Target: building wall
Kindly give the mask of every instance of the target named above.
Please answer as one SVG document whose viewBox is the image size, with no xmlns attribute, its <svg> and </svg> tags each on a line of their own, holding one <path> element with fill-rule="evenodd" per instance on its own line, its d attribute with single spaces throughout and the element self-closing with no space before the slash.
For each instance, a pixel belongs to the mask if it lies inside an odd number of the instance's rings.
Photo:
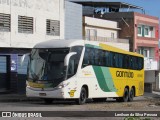
<svg viewBox="0 0 160 120">
<path fill-rule="evenodd" d="M 70 2 L 65 1 L 65 24 L 64 22 L 65 26 L 65 39 L 82 39 L 82 7 L 81 5 Z"/>
<path fill-rule="evenodd" d="M 145 71 L 145 82 L 147 83 L 151 83 L 155 82 L 155 71 Z"/>
<path fill-rule="evenodd" d="M 11 15 L 11 32 L 0 32 L 0 43 L 4 43 L 2 44 L 0 44 L 0 47 L 11 47 L 28 48 L 32 48 L 37 42 L 41 42 L 45 40 L 55 39 L 64 38 L 64 0 L 39 0 L 41 1 L 33 0 L 4 0 L 0 0 L 0 13 L 12 14 Z M 29 34 L 19 33 L 18 30 L 18 15 L 24 16 L 33 17 L 33 34 Z M 46 35 L 46 19 L 49 19 L 56 20 L 60 21 L 60 36 L 58 36 Z"/>
<path fill-rule="evenodd" d="M 99 37 L 113 38 L 111 37 L 116 38 L 118 37 L 118 32 L 120 29 L 118 27 L 118 23 L 113 21 L 99 19 L 88 17 L 84 17 L 84 23 L 82 24 L 85 24 L 85 32 L 87 32 L 87 30 L 90 30 L 90 35 L 93 36 L 94 36 L 94 35 L 93 31 L 96 30 L 96 36 Z"/>
<path fill-rule="evenodd" d="M 127 50 L 125 51 L 129 51 L 129 43 L 127 39 L 120 39 L 118 38 L 118 34 L 121 29 L 119 28 L 118 27 L 118 23 L 114 21 L 100 19 L 96 18 L 88 17 L 84 16 L 86 17 L 83 17 L 83 34 L 87 40 L 101 41 L 105 42 L 109 45 L 122 49 Z M 111 34 L 113 33 L 114 35 L 114 39 Z M 89 34 L 88 32 L 89 30 Z"/>
<path fill-rule="evenodd" d="M 128 51 L 129 51 L 129 43 L 119 43 L 111 42 L 107 42 L 107 44 L 112 46 L 115 47 Z"/>
<path fill-rule="evenodd" d="M 159 54 L 158 50 L 159 51 L 158 47 L 159 35 L 159 19 L 156 17 L 154 17 L 150 16 L 137 13 L 134 13 L 135 29 L 134 35 L 135 41 L 134 47 L 136 51 L 138 48 L 139 47 L 144 47 L 142 46 L 148 47 L 152 47 L 150 48 L 154 49 L 154 58 L 158 63 L 159 58 Z M 147 36 L 145 37 L 136 35 L 138 34 L 138 28 L 137 30 L 138 25 L 142 24 L 140 25 L 152 26 L 154 28 L 153 33 L 154 31 L 154 35 L 153 37 L 151 36 L 147 37 Z"/>
</svg>

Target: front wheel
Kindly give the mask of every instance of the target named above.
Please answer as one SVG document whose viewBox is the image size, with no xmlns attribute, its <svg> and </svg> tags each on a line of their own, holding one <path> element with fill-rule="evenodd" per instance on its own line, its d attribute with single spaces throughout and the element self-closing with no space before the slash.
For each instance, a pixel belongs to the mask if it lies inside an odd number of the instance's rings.
<svg viewBox="0 0 160 120">
<path fill-rule="evenodd" d="M 78 103 L 77 104 L 81 105 L 86 103 L 87 96 L 87 92 L 85 88 L 83 87 L 82 87 L 79 99 L 75 101 Z"/>
</svg>

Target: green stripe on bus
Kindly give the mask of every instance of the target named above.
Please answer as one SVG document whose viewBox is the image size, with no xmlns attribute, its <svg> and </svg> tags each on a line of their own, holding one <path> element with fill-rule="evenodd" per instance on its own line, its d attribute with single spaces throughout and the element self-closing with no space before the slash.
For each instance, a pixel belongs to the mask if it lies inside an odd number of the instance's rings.
<svg viewBox="0 0 160 120">
<path fill-rule="evenodd" d="M 105 80 L 110 91 L 115 92 L 117 92 L 116 88 L 115 88 L 113 80 L 110 72 L 109 68 L 103 67 L 101 67 Z"/>
<path fill-rule="evenodd" d="M 97 66 L 93 66 L 93 69 L 95 73 L 98 83 L 101 89 L 105 92 L 111 92 L 107 85 L 104 75 L 102 71 L 101 67 Z"/>
</svg>

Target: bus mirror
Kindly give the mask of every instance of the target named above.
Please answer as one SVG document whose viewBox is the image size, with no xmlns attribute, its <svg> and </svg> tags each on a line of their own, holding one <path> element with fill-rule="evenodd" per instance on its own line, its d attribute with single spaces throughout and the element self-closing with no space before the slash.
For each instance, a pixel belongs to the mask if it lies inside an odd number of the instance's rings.
<svg viewBox="0 0 160 120">
<path fill-rule="evenodd" d="M 78 53 L 76 52 L 70 52 L 70 53 L 66 55 L 64 62 L 64 66 L 68 66 L 70 57 Z"/>
<path fill-rule="evenodd" d="M 30 55 L 28 52 L 27 54 L 25 54 L 21 57 L 20 61 L 20 65 L 23 66 L 23 63 L 26 57 Z"/>
</svg>

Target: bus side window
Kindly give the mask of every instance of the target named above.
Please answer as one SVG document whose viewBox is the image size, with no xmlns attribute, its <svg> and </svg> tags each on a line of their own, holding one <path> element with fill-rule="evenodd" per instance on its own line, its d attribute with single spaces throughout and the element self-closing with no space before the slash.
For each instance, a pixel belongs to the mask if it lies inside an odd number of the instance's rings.
<svg viewBox="0 0 160 120">
<path fill-rule="evenodd" d="M 105 51 L 105 57 L 104 55 L 105 59 L 105 66 L 108 67 L 109 67 L 109 52 L 107 51 Z"/>
<path fill-rule="evenodd" d="M 95 49 L 95 65 L 98 66 L 100 65 L 100 50 L 99 49 Z"/>
<path fill-rule="evenodd" d="M 122 68 L 123 66 L 123 55 L 121 54 L 119 54 L 119 68 Z"/>
<path fill-rule="evenodd" d="M 142 58 L 138 58 L 138 70 L 144 69 L 143 68 L 143 59 Z"/>
<path fill-rule="evenodd" d="M 115 61 L 115 67 L 118 68 L 119 68 L 119 54 L 117 53 L 116 52 L 114 57 Z"/>
<path fill-rule="evenodd" d="M 131 69 L 133 69 L 133 63 L 132 56 L 129 56 L 128 68 Z"/>
<path fill-rule="evenodd" d="M 115 63 L 115 56 L 113 52 L 110 52 L 109 57 L 109 65 L 110 67 L 114 67 Z"/>
<path fill-rule="evenodd" d="M 90 65 L 94 65 L 94 59 L 95 55 L 94 50 L 93 48 L 90 48 L 90 50 L 88 54 L 89 56 L 89 61 Z"/>
<path fill-rule="evenodd" d="M 105 51 L 101 50 L 99 52 L 99 65 L 102 66 L 106 66 L 104 65 L 105 59 L 104 61 L 105 55 Z"/>
<path fill-rule="evenodd" d="M 129 63 L 129 59 L 128 55 L 127 55 L 123 57 L 123 68 L 128 69 Z"/>
<path fill-rule="evenodd" d="M 83 63 L 83 67 L 87 66 L 88 64 L 89 66 L 89 55 L 90 49 L 88 48 L 86 48 L 84 55 Z"/>
<path fill-rule="evenodd" d="M 75 63 L 75 59 L 73 59 L 73 56 L 72 56 L 69 62 L 68 71 L 68 75 L 74 75 L 75 73 L 75 67 L 76 69 Z"/>
</svg>

